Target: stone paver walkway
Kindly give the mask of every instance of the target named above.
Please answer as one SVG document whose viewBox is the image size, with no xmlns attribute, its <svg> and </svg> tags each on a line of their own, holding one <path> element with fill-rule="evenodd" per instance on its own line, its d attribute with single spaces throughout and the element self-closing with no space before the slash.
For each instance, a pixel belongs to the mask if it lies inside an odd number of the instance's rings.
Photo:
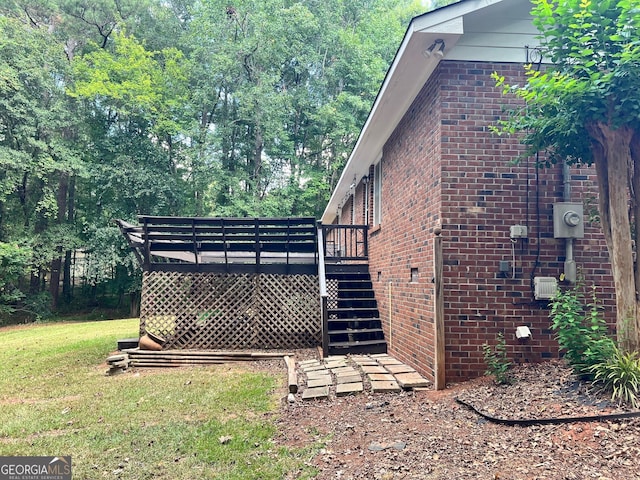
<svg viewBox="0 0 640 480">
<path fill-rule="evenodd" d="M 384 392 L 397 392 L 428 387 L 430 383 L 411 367 L 386 354 L 369 355 L 331 356 L 321 360 L 306 360 L 298 363 L 298 367 L 306 379 L 306 386 L 302 391 L 301 397 L 303 400 L 326 399 L 333 393 L 337 396 L 343 396 L 368 391 L 373 393 Z"/>
</svg>

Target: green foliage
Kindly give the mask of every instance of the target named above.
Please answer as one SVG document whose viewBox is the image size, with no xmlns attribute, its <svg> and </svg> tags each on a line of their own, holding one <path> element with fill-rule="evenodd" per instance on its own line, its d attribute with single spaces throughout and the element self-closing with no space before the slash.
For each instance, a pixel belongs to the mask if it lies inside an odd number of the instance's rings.
<svg viewBox="0 0 640 480">
<path fill-rule="evenodd" d="M 57 271 L 69 291 L 72 271 L 61 268 L 61 259 L 89 259 L 81 278 L 74 278 L 91 304 L 100 286 L 121 294 L 139 289 L 139 276 L 134 273 L 130 254 L 113 225 L 115 217 L 134 222 L 137 215 L 263 216 L 320 215 L 369 111 L 409 19 L 422 11 L 416 0 L 374 0 L 359 4 L 335 0 L 320 2 L 282 2 L 278 0 L 199 1 L 155 0 L 92 1 L 58 0 L 43 2 L 16 0 L 0 6 L 0 242 L 28 244 L 32 254 L 13 293 L 24 298 L 31 291 L 34 306 L 43 306 L 41 291 L 52 290 L 52 301 L 56 306 L 55 289 L 46 284 Z M 79 300 L 64 296 L 68 307 Z"/>
<path fill-rule="evenodd" d="M 550 316 L 552 320 L 551 327 L 556 332 L 556 338 L 560 347 L 565 353 L 565 358 L 577 373 L 588 376 L 593 365 L 601 363 L 612 355 L 615 347 L 614 341 L 609 337 L 606 323 L 602 317 L 599 309 L 596 294 L 596 287 L 592 286 L 592 299 L 585 313 L 583 286 L 579 285 L 563 290 L 559 289 L 551 304 Z"/>
<path fill-rule="evenodd" d="M 546 0 L 534 0 L 532 14 L 540 33 L 541 50 L 545 64 L 543 68 L 533 63 L 525 67 L 528 78 L 526 85 L 508 84 L 503 76 L 496 73 L 494 79 L 503 92 L 515 94 L 526 101 L 527 106 L 513 111 L 509 119 L 499 124 L 498 130 L 505 133 L 526 132 L 525 142 L 530 145 L 532 151 L 549 150 L 549 162 L 567 158 L 571 161 L 589 163 L 593 161 L 590 143 L 583 140 L 589 136 L 589 127 L 600 122 L 616 128 L 625 125 L 637 125 L 640 111 L 640 46 L 639 21 L 634 1 L 608 1 L 572 0 L 557 2 Z"/>
<path fill-rule="evenodd" d="M 53 314 L 51 307 L 51 294 L 47 291 L 43 291 L 31 294 L 27 294 L 24 300 L 22 310 L 28 317 L 37 321 L 45 321 L 50 320 Z"/>
<path fill-rule="evenodd" d="M 15 244 L 0 242 L 0 318 L 0 325 L 5 318 L 9 318 L 11 314 L 15 314 L 22 318 L 42 320 L 51 316 L 51 298 L 48 292 L 26 292 L 20 288 L 25 271 L 30 271 L 34 266 L 34 250 L 27 245 L 22 246 Z"/>
<path fill-rule="evenodd" d="M 602 385 L 602 389 L 611 393 L 611 397 L 613 401 L 630 403 L 634 408 L 640 407 L 640 359 L 637 352 L 624 352 L 614 346 L 612 357 L 590 366 L 589 371 L 593 376 L 594 381 Z"/>
<path fill-rule="evenodd" d="M 18 245 L 0 242 L 0 313 L 10 313 L 14 311 L 17 303 L 23 299 L 25 295 L 18 287 L 18 283 L 25 270 L 28 268 L 31 254 L 29 249 Z"/>
<path fill-rule="evenodd" d="M 496 383 L 501 384 L 511 384 L 513 380 L 508 372 L 511 367 L 511 361 L 508 359 L 506 349 L 506 343 L 503 332 L 497 334 L 497 344 L 493 347 L 487 343 L 482 344 L 483 356 L 484 360 L 487 366 L 486 374 L 494 376 Z"/>
</svg>

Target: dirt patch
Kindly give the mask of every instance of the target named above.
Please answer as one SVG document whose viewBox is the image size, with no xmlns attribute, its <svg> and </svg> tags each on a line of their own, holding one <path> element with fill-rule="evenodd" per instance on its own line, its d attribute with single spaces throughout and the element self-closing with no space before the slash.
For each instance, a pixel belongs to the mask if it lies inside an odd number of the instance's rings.
<svg viewBox="0 0 640 480">
<path fill-rule="evenodd" d="M 319 442 L 324 446 L 310 461 L 320 472 L 318 479 L 525 479 L 640 479 L 640 419 L 593 422 L 578 422 L 558 425 L 508 426 L 491 423 L 455 401 L 459 397 L 486 414 L 502 418 L 519 419 L 599 415 L 629 411 L 610 403 L 606 396 L 591 391 L 587 385 L 579 381 L 562 362 L 549 362 L 538 365 L 525 365 L 514 370 L 514 385 L 497 386 L 487 377 L 455 385 L 443 391 L 404 392 L 399 394 L 364 394 L 318 401 L 289 403 L 283 399 L 279 422 L 281 432 L 277 442 L 283 445 L 300 447 Z"/>
</svg>

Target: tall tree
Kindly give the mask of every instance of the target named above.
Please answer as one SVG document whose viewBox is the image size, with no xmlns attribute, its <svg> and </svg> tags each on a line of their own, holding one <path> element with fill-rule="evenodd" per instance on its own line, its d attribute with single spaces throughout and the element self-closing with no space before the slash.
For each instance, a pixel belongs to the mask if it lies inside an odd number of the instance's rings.
<svg viewBox="0 0 640 480">
<path fill-rule="evenodd" d="M 640 270 L 635 260 L 635 246 L 640 245 L 640 122 L 640 19 L 637 2 L 630 0 L 533 0 L 534 23 L 540 31 L 541 47 L 545 59 L 553 63 L 539 70 L 534 66 L 527 67 L 528 80 L 525 86 L 505 86 L 505 92 L 514 92 L 526 101 L 526 107 L 519 111 L 502 127 L 505 131 L 527 131 L 525 140 L 533 151 L 548 150 L 551 161 L 565 161 L 595 164 L 598 179 L 600 217 L 611 260 L 616 293 L 618 342 L 625 351 L 640 350 Z M 504 78 L 497 76 L 498 84 L 503 84 Z"/>
<path fill-rule="evenodd" d="M 0 155 L 2 191 L 0 195 L 0 230 L 2 236 L 32 245 L 34 254 L 32 261 L 32 290 L 35 294 L 40 289 L 42 272 L 51 271 L 51 285 L 58 286 L 60 269 L 59 259 L 64 245 L 71 246 L 75 243 L 75 235 L 67 219 L 67 202 L 70 178 L 83 171 L 73 133 L 76 122 L 73 103 L 65 94 L 65 83 L 68 77 L 68 63 L 64 53 L 52 39 L 51 28 L 32 11 L 30 14 L 0 17 L 0 55 L 2 59 L 2 73 L 0 80 Z M 54 306 L 57 300 L 57 288 L 51 289 Z"/>
<path fill-rule="evenodd" d="M 107 281 L 119 286 L 135 280 L 125 250 L 120 248 L 114 217 L 134 221 L 137 214 L 174 215 L 268 216 L 319 215 L 355 141 L 410 17 L 421 11 L 419 0 L 369 0 L 358 3 L 335 0 L 233 0 L 10 0 L 0 5 L 0 242 L 32 246 L 33 291 L 41 291 L 48 280 L 52 297 L 57 298 L 61 274 L 66 300 L 70 298 L 73 252 L 88 260 L 83 280 L 94 288 Z"/>
</svg>

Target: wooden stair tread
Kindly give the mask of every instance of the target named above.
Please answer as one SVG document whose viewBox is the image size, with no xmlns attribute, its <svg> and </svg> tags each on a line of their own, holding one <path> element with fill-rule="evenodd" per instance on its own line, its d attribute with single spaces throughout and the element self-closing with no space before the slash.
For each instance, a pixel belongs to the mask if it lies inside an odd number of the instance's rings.
<svg viewBox="0 0 640 480">
<path fill-rule="evenodd" d="M 334 330 L 328 331 L 329 335 L 346 334 L 351 334 L 370 333 L 383 332 L 382 328 L 360 328 L 356 329 L 346 329 Z"/>
<path fill-rule="evenodd" d="M 330 347 L 352 346 L 371 345 L 386 344 L 386 341 L 383 339 L 379 339 L 377 340 L 363 340 L 359 341 L 353 340 L 355 341 L 335 342 L 329 342 Z"/>
</svg>

